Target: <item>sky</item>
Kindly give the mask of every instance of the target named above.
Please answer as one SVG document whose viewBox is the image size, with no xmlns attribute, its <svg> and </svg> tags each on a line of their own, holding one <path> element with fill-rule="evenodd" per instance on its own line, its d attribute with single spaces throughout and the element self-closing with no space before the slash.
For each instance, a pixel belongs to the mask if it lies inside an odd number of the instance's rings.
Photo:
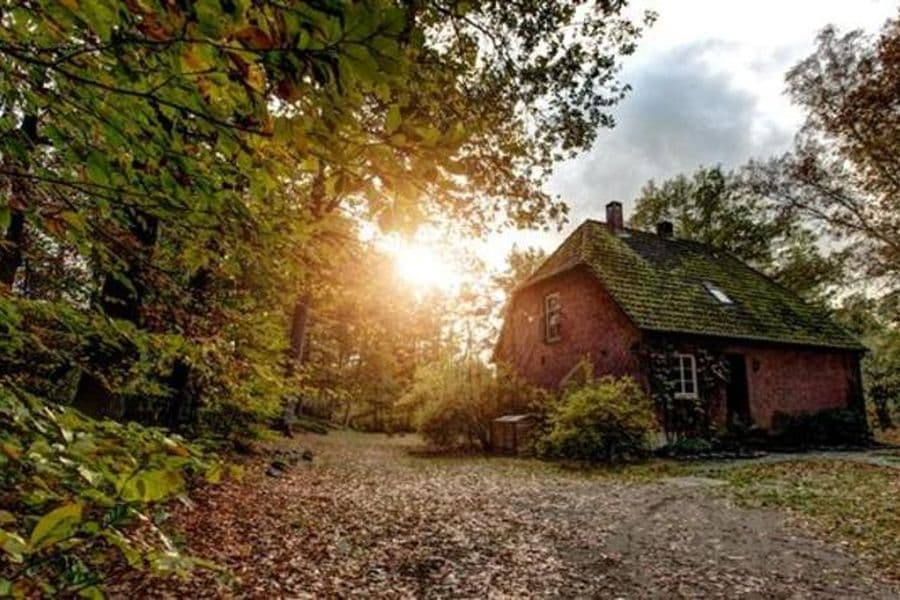
<svg viewBox="0 0 900 600">
<path fill-rule="evenodd" d="M 803 116 L 784 94 L 784 73 L 814 50 L 817 32 L 830 23 L 845 31 L 860 28 L 876 34 L 886 20 L 898 14 L 897 0 L 633 0 L 628 10 L 637 15 L 648 9 L 658 12 L 658 20 L 644 35 L 635 54 L 625 60 L 620 78 L 632 86 L 630 94 L 613 112 L 617 122 L 616 128 L 601 131 L 592 150 L 558 167 L 545 189 L 562 197 L 571 207 L 570 221 L 561 233 L 507 232 L 485 241 L 483 258 L 498 268 L 512 244 L 541 246 L 549 252 L 585 218 L 604 218 L 605 204 L 613 200 L 623 201 L 626 219 L 630 215 L 635 197 L 648 179 L 661 180 L 696 169 L 699 165 L 737 167 L 752 158 L 765 158 L 787 151 Z"/>
</svg>

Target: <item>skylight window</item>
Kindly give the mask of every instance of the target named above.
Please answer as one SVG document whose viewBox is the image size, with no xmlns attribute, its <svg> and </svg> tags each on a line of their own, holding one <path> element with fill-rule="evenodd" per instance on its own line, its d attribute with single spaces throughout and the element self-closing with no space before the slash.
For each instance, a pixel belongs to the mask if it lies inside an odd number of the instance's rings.
<svg viewBox="0 0 900 600">
<path fill-rule="evenodd" d="M 703 285 L 711 295 L 722 304 L 730 305 L 734 304 L 733 300 L 722 290 L 716 286 L 708 282 Z"/>
</svg>

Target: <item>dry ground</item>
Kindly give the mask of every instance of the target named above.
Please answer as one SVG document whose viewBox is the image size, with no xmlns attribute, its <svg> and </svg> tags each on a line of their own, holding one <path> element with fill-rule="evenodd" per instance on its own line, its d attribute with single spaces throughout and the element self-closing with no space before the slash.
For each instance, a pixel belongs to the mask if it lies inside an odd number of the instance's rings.
<svg viewBox="0 0 900 600">
<path fill-rule="evenodd" d="M 302 463 L 279 479 L 264 476 L 260 466 L 251 469 L 242 482 L 225 484 L 203 493 L 195 508 L 178 510 L 167 527 L 184 532 L 190 551 L 230 568 L 236 579 L 207 572 L 192 581 L 127 581 L 121 593 L 189 597 L 426 597 L 509 598 L 532 597 L 640 598 L 704 597 L 739 598 L 900 598 L 900 588 L 884 578 L 874 564 L 853 555 L 849 546 L 819 540 L 794 524 L 785 512 L 739 507 L 721 480 L 658 473 L 645 467 L 617 473 L 569 471 L 537 461 L 491 458 L 418 458 L 407 455 L 415 439 L 356 434 L 332 434 L 325 437 L 305 436 L 291 443 L 316 451 L 314 463 Z"/>
</svg>

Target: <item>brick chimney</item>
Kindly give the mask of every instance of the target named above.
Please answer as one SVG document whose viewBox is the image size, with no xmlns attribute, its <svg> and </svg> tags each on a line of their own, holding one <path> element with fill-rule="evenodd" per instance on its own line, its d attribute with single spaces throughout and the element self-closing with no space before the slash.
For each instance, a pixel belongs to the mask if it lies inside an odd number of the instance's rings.
<svg viewBox="0 0 900 600">
<path fill-rule="evenodd" d="M 609 229 L 615 233 L 620 232 L 624 229 L 622 204 L 617 201 L 611 201 L 606 206 L 606 223 Z"/>
<path fill-rule="evenodd" d="M 656 232 L 659 237 L 668 238 L 672 238 L 674 234 L 673 222 L 668 221 L 659 221 L 656 226 Z"/>
</svg>

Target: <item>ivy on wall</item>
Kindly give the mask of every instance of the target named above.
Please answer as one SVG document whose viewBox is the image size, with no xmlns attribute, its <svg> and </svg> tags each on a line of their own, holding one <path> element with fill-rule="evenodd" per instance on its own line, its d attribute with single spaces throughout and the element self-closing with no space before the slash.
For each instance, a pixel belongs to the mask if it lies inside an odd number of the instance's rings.
<svg viewBox="0 0 900 600">
<path fill-rule="evenodd" d="M 690 398 L 676 396 L 679 388 L 678 361 L 679 351 L 671 341 L 660 341 L 647 347 L 647 359 L 650 390 L 668 442 L 682 437 L 695 436 L 710 437 L 714 431 L 712 416 L 713 401 L 717 389 L 730 380 L 730 374 L 728 364 L 723 353 L 710 348 L 697 348 L 689 352 L 694 356 L 697 374 L 697 395 Z"/>
</svg>

